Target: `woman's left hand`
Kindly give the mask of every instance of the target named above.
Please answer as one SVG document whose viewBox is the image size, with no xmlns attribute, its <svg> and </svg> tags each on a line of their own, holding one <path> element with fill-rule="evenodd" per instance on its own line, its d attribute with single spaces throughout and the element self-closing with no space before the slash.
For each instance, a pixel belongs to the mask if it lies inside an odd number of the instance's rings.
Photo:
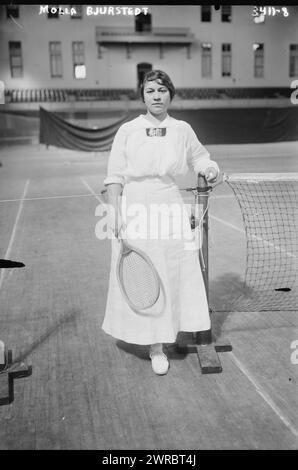
<svg viewBox="0 0 298 470">
<path fill-rule="evenodd" d="M 203 174 L 208 182 L 215 182 L 218 177 L 219 172 L 213 167 L 208 167 L 204 170 L 205 171 L 200 173 Z"/>
</svg>

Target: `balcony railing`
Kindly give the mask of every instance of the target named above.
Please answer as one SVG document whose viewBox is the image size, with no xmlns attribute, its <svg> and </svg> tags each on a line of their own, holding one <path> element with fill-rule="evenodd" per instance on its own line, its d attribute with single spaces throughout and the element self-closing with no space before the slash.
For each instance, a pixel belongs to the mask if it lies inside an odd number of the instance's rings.
<svg viewBox="0 0 298 470">
<path fill-rule="evenodd" d="M 97 26 L 96 29 L 96 41 L 103 43 L 112 42 L 117 43 L 121 42 L 140 43 L 161 43 L 159 42 L 168 43 L 184 43 L 188 44 L 194 42 L 194 35 L 189 28 L 175 27 L 165 27 L 153 28 L 152 31 L 135 31 L 133 27 Z"/>
<path fill-rule="evenodd" d="M 99 26 L 95 29 L 103 35 L 143 35 L 141 36 L 148 35 L 169 35 L 184 36 L 188 36 L 190 32 L 190 28 L 174 27 L 169 27 L 155 28 L 151 31 L 135 31 L 133 27 L 126 27 L 104 26 Z"/>
</svg>

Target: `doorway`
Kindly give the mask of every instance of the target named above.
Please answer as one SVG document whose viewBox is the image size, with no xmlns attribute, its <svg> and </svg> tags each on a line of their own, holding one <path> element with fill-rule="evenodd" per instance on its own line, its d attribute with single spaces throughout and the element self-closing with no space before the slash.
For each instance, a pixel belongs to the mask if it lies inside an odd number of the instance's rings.
<svg viewBox="0 0 298 470">
<path fill-rule="evenodd" d="M 137 66 L 137 78 L 138 82 L 137 87 L 139 89 L 147 72 L 148 72 L 152 70 L 152 64 L 146 63 L 139 63 Z"/>
</svg>

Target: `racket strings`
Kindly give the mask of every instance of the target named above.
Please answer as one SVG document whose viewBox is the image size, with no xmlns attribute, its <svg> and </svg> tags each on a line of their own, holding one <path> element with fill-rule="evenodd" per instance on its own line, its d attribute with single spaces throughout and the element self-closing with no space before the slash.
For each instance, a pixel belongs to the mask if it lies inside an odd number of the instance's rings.
<svg viewBox="0 0 298 470">
<path fill-rule="evenodd" d="M 122 285 L 126 295 L 131 304 L 132 304 L 139 309 L 145 309 L 151 307 L 157 300 L 159 293 L 159 286 L 157 277 L 150 263 L 142 256 L 136 252 L 132 251 L 130 253 L 122 257 L 120 265 L 120 277 L 122 281 Z"/>
</svg>

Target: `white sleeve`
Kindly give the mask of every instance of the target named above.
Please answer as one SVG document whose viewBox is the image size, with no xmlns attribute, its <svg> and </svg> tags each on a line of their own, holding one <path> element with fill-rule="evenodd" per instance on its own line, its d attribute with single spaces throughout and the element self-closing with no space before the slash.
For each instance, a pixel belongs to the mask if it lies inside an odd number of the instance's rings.
<svg viewBox="0 0 298 470">
<path fill-rule="evenodd" d="M 188 164 L 192 166 L 196 174 L 203 172 L 209 167 L 216 169 L 219 173 L 219 168 L 216 162 L 210 159 L 210 154 L 207 150 L 201 143 L 198 139 L 194 131 L 190 125 L 187 126 L 188 137 L 187 140 L 187 156 Z"/>
<path fill-rule="evenodd" d="M 121 125 L 114 138 L 109 158 L 108 165 L 107 176 L 104 181 L 104 185 L 115 183 L 119 183 L 124 185 L 125 179 L 123 175 L 123 171 L 125 170 L 126 166 L 125 147 L 127 135 L 126 131 L 125 131 Z"/>
</svg>

